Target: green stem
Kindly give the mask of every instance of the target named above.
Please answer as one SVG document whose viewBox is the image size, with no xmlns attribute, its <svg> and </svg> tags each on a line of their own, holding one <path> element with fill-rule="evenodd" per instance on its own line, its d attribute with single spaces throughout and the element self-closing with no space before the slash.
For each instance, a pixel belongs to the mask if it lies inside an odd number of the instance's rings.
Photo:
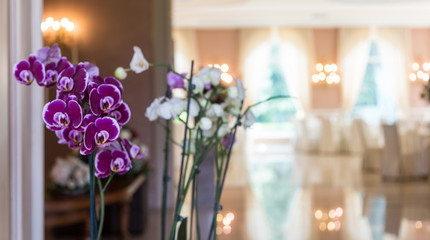
<svg viewBox="0 0 430 240">
<path fill-rule="evenodd" d="M 104 222 L 105 207 L 104 202 L 104 189 L 106 189 L 102 187 L 101 181 L 98 177 L 97 180 L 99 189 L 100 199 L 101 202 L 99 203 L 101 204 L 100 207 L 100 219 L 98 232 L 97 237 L 96 239 L 99 240 L 101 236 Z M 106 186 L 104 187 L 107 187 L 107 183 Z M 110 179 L 112 179 L 111 177 Z"/>
<path fill-rule="evenodd" d="M 277 96 L 273 96 L 266 99 L 262 101 L 256 103 L 252 105 L 248 106 L 242 115 L 243 116 L 245 116 L 248 111 L 252 108 L 266 102 L 268 102 L 272 100 L 279 99 L 293 98 L 295 98 L 287 95 L 279 95 Z"/>
</svg>

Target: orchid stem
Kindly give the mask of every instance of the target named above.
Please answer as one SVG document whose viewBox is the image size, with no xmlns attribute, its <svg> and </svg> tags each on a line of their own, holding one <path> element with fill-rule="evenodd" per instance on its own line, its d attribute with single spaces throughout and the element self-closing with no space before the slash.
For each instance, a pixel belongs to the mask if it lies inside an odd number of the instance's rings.
<svg viewBox="0 0 430 240">
<path fill-rule="evenodd" d="M 97 240 L 99 240 L 101 236 L 104 222 L 105 207 L 104 200 L 104 190 L 107 186 L 109 184 L 109 180 L 105 186 L 105 188 L 102 187 L 101 181 L 98 177 L 97 180 L 99 189 L 100 199 L 100 217 L 99 228 L 97 236 Z M 108 179 L 112 179 L 111 177 Z M 111 176 L 113 176 L 112 174 Z"/>
<path fill-rule="evenodd" d="M 90 184 L 90 224 L 91 240 L 94 240 L 97 231 L 96 226 L 97 223 L 96 218 L 95 204 L 94 187 L 94 180 L 95 176 L 94 171 L 94 152 L 93 152 L 89 155 L 88 159 L 89 163 Z"/>
</svg>

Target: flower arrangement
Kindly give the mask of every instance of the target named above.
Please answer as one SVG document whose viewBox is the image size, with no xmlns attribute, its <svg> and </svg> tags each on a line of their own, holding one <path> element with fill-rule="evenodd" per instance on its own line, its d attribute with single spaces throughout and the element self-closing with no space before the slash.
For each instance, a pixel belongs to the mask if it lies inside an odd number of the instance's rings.
<svg viewBox="0 0 430 240">
<path fill-rule="evenodd" d="M 62 157 L 57 157 L 54 165 L 50 172 L 50 177 L 52 181 L 53 185 L 50 189 L 54 192 L 59 192 L 72 195 L 79 194 L 85 192 L 89 189 L 89 183 L 90 179 L 89 168 L 87 164 L 82 161 L 79 157 L 71 155 L 64 158 Z"/>
<path fill-rule="evenodd" d="M 103 225 L 104 211 L 104 193 L 109 183 L 116 174 L 121 175 L 129 171 L 132 166 L 132 161 L 143 157 L 140 147 L 132 143 L 127 139 L 120 138 L 120 129 L 130 120 L 131 114 L 130 108 L 122 99 L 123 87 L 120 81 L 113 77 L 100 78 L 98 67 L 87 62 L 82 62 L 76 65 L 71 64 L 66 57 L 61 56 L 61 51 L 56 43 L 51 47 L 45 47 L 30 55 L 28 60 L 22 60 L 14 66 L 14 74 L 18 82 L 25 85 L 29 85 L 36 81 L 39 86 L 50 88 L 55 86 L 57 91 L 56 99 L 44 105 L 42 116 L 47 128 L 55 132 L 59 144 L 67 144 L 70 149 L 78 149 L 82 155 L 89 155 L 91 227 L 91 239 L 100 239 Z M 101 210 L 99 228 L 98 232 L 95 210 L 94 189 L 94 181 L 97 177 L 101 202 Z M 103 185 L 101 178 L 109 178 Z"/>
<path fill-rule="evenodd" d="M 250 108 L 265 102 L 279 98 L 284 98 L 288 96 L 275 96 L 253 105 L 243 110 L 243 106 L 245 98 L 245 89 L 240 79 L 234 79 L 235 84 L 230 86 L 222 84 L 220 80 L 221 70 L 215 67 L 204 67 L 193 77 L 193 61 L 191 65 L 190 73 L 178 73 L 168 64 L 149 63 L 144 57 L 140 48 L 134 47 L 134 54 L 129 68 L 118 67 L 115 72 L 115 76 L 120 79 L 124 79 L 129 71 L 142 72 L 151 67 L 165 67 L 168 71 L 166 78 L 166 95 L 155 98 L 146 111 L 145 116 L 151 121 L 157 121 L 165 130 L 165 138 L 161 224 L 161 240 L 166 239 L 166 220 L 167 182 L 171 179 L 168 175 L 168 155 L 170 143 L 179 146 L 182 150 L 173 223 L 170 229 L 169 239 L 187 239 L 187 228 L 192 235 L 193 224 L 196 223 L 198 239 L 201 238 L 198 215 L 196 211 L 196 193 L 197 175 L 199 171 L 199 167 L 209 154 L 213 154 L 215 158 L 216 181 L 212 223 L 208 239 L 215 239 L 216 219 L 217 213 L 223 208 L 219 204 L 230 160 L 233 145 L 236 140 L 236 133 L 239 126 L 249 127 L 257 120 Z M 170 125 L 171 119 L 181 123 L 185 126 L 182 140 L 172 139 Z M 187 227 L 187 219 L 180 215 L 188 192 L 191 193 L 191 204 L 190 223 Z"/>
</svg>

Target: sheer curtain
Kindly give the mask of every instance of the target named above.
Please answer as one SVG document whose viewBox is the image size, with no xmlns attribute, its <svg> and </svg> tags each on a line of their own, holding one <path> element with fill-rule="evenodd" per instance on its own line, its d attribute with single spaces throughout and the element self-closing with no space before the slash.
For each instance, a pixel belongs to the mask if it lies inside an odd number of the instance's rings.
<svg viewBox="0 0 430 240">
<path fill-rule="evenodd" d="M 370 29 L 354 28 L 344 28 L 339 30 L 338 39 L 338 58 L 342 79 L 342 109 L 345 113 L 351 111 L 355 103 L 360 91 L 362 80 L 363 80 L 368 62 L 370 47 Z"/>
<path fill-rule="evenodd" d="M 313 57 L 314 50 L 313 33 L 311 29 L 280 28 L 278 31 L 281 55 L 281 62 L 289 90 L 291 95 L 298 98 L 301 106 L 305 112 L 309 111 L 311 106 L 310 89 L 310 76 L 309 78 L 310 67 L 314 61 L 314 55 Z"/>
<path fill-rule="evenodd" d="M 174 43 L 174 59 L 175 69 L 180 72 L 189 72 L 190 68 L 191 60 L 194 60 L 194 66 L 198 66 L 198 54 L 196 34 L 194 29 L 176 29 L 172 32 Z M 196 67 L 194 70 L 197 71 Z"/>
<path fill-rule="evenodd" d="M 409 99 L 409 88 L 407 74 L 408 65 L 410 62 L 410 48 L 409 33 L 407 29 L 399 28 L 381 28 L 377 30 L 377 40 L 379 53 L 382 69 L 381 84 L 381 88 L 385 88 L 389 86 L 391 88 L 391 92 L 387 92 L 386 100 L 384 108 L 392 109 L 394 104 L 397 103 L 398 108 L 400 111 L 400 116 L 404 115 L 408 113 Z M 394 111 L 393 119 L 386 119 L 389 120 L 394 120 L 396 116 Z"/>
</svg>

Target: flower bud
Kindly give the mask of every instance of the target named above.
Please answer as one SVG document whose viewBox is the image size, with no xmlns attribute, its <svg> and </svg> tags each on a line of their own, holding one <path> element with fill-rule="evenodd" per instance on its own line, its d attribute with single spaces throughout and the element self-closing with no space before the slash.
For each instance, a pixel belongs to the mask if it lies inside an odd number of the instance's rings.
<svg viewBox="0 0 430 240">
<path fill-rule="evenodd" d="M 127 76 L 127 73 L 123 67 L 120 67 L 116 68 L 116 69 L 114 74 L 116 78 L 120 80 L 124 80 Z"/>
</svg>

